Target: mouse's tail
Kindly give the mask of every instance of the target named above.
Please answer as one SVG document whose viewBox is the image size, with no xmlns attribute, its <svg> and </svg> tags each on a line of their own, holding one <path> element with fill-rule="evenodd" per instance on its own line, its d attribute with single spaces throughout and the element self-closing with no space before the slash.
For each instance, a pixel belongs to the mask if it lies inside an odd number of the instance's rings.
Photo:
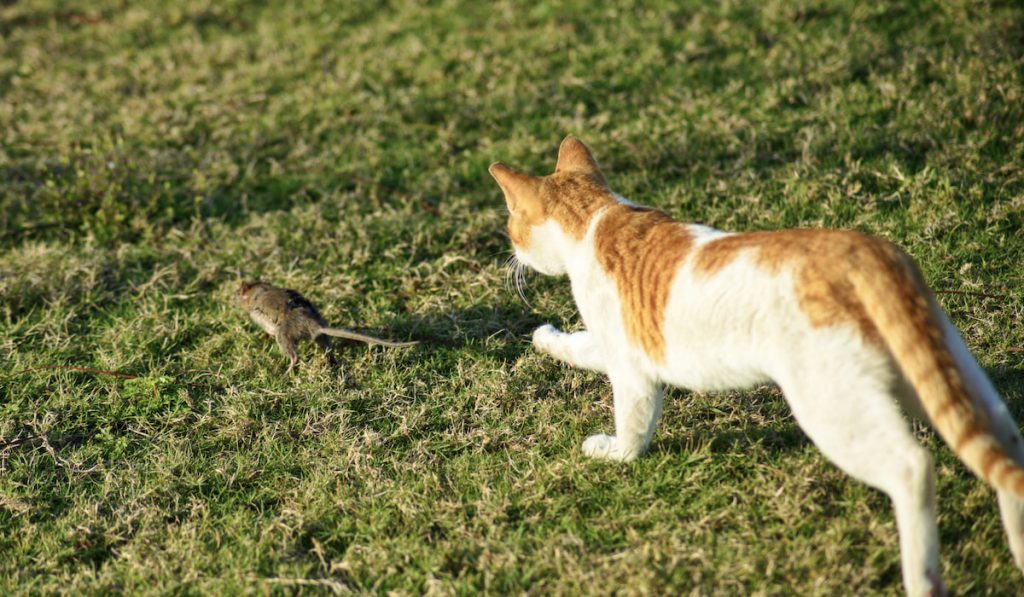
<svg viewBox="0 0 1024 597">
<path fill-rule="evenodd" d="M 406 347 L 418 344 L 418 341 L 397 341 L 382 339 L 339 328 L 323 327 L 318 330 L 319 334 L 364 342 L 369 344 L 373 344 L 391 347 Z"/>
</svg>

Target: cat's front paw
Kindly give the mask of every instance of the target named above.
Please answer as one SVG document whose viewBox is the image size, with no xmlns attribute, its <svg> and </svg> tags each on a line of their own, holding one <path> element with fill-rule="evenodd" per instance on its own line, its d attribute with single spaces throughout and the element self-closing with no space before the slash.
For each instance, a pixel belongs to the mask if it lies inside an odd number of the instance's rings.
<svg viewBox="0 0 1024 597">
<path fill-rule="evenodd" d="M 636 448 L 630 449 L 614 436 L 603 434 L 596 434 L 587 438 L 584 442 L 582 448 L 583 452 L 586 456 L 622 462 L 630 462 L 636 459 L 642 451 Z"/>
<path fill-rule="evenodd" d="M 614 435 L 605 435 L 603 432 L 596 435 L 592 435 L 583 442 L 583 453 L 592 458 L 601 458 L 609 460 L 623 460 L 617 454 L 617 446 Z"/>
<path fill-rule="evenodd" d="M 562 333 L 551 324 L 546 324 L 539 327 L 533 332 L 532 341 L 533 345 L 538 351 L 549 354 L 554 354 L 554 349 L 559 337 Z"/>
</svg>

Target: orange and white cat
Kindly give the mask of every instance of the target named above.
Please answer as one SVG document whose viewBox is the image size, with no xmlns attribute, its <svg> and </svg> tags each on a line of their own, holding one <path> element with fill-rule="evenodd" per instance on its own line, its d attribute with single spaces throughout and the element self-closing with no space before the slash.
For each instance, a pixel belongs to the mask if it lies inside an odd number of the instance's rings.
<svg viewBox="0 0 1024 597">
<path fill-rule="evenodd" d="M 613 389 L 615 434 L 589 436 L 581 447 L 588 456 L 630 462 L 647 450 L 661 410 L 663 384 L 698 390 L 724 390 L 772 381 L 781 388 L 799 425 L 827 457 L 848 474 L 886 493 L 892 499 L 899 533 L 904 586 L 910 595 L 941 595 L 934 471 L 931 456 L 913 437 L 902 411 L 929 421 L 970 469 L 996 488 L 1004 525 L 1017 566 L 1024 568 L 1024 441 L 1005 405 L 929 291 L 911 257 L 890 242 L 851 231 L 795 230 L 733 234 L 675 221 L 661 211 L 632 204 L 610 190 L 589 149 L 572 136 L 561 142 L 555 173 L 537 178 L 496 163 L 488 169 L 503 191 L 509 211 L 508 230 L 518 262 L 547 275 L 567 275 L 586 330 L 566 334 L 547 324 L 533 332 L 534 347 L 572 365 L 608 374 Z"/>
</svg>

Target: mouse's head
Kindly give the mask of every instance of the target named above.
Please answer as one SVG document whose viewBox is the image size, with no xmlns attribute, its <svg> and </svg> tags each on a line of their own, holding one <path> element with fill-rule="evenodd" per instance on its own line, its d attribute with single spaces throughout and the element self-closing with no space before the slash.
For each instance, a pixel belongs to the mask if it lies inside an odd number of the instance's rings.
<svg viewBox="0 0 1024 597">
<path fill-rule="evenodd" d="M 243 308 L 248 309 L 251 304 L 254 297 L 258 291 L 268 287 L 270 285 L 261 280 L 245 281 L 243 280 L 240 284 L 239 288 L 236 294 L 236 302 Z"/>
</svg>

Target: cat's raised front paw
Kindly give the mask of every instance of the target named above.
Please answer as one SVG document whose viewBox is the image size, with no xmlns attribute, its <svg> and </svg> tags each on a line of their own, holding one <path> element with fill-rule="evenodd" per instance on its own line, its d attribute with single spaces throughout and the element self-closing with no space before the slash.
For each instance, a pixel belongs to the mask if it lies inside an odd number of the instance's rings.
<svg viewBox="0 0 1024 597">
<path fill-rule="evenodd" d="M 539 327 L 533 332 L 532 341 L 533 346 L 538 350 L 545 353 L 551 354 L 555 343 L 561 334 L 561 332 L 551 324 L 546 324 Z"/>
</svg>

